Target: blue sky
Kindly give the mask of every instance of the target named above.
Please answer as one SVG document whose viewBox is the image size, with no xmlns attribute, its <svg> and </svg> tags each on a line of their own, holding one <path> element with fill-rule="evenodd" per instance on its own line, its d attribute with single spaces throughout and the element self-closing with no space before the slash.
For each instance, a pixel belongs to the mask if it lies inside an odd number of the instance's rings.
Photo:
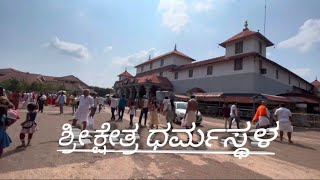
<svg viewBox="0 0 320 180">
<path fill-rule="evenodd" d="M 135 73 L 133 66 L 148 59 L 149 53 L 153 56 L 172 51 L 176 42 L 178 50 L 198 60 L 202 60 L 223 55 L 225 50 L 217 45 L 221 42 L 242 31 L 245 20 L 248 20 L 250 30 L 263 32 L 264 8 L 264 0 L 225 0 L 221 1 L 215 0 L 116 0 L 112 1 L 88 0 L 49 1 L 37 0 L 22 1 L 14 0 L 1 0 L 0 5 L 0 68 L 13 68 L 23 71 L 58 76 L 73 74 L 89 84 L 104 87 L 111 87 L 119 74 L 127 67 L 129 72 Z M 276 46 L 268 49 L 268 58 L 273 60 L 300 75 L 308 81 L 313 81 L 318 74 L 320 79 L 320 12 L 320 1 L 316 0 L 267 0 L 267 14 L 266 35 Z"/>
</svg>

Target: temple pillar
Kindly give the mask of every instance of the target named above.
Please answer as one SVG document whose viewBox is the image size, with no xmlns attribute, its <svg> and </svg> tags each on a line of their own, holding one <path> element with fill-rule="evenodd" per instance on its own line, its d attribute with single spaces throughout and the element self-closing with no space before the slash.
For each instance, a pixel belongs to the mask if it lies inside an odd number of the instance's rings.
<svg viewBox="0 0 320 180">
<path fill-rule="evenodd" d="M 130 94 L 129 92 L 129 98 L 132 99 L 133 97 L 133 88 L 131 86 L 129 89 Z"/>
<path fill-rule="evenodd" d="M 127 90 L 128 89 L 124 88 L 124 94 L 122 94 L 126 97 L 124 98 L 127 98 Z"/>
<path fill-rule="evenodd" d="M 146 85 L 144 86 L 146 90 L 146 97 L 149 98 L 150 98 L 150 91 L 152 86 L 150 85 Z"/>
<path fill-rule="evenodd" d="M 135 86 L 136 94 L 136 99 L 139 99 L 140 97 L 140 87 L 139 86 Z"/>
</svg>

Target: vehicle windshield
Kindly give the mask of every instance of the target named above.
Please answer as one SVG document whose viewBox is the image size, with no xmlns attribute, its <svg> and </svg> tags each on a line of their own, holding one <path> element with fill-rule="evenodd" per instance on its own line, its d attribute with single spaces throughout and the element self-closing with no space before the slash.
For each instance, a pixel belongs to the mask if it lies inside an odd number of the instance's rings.
<svg viewBox="0 0 320 180">
<path fill-rule="evenodd" d="M 177 109 L 187 109 L 187 103 L 177 103 Z"/>
</svg>

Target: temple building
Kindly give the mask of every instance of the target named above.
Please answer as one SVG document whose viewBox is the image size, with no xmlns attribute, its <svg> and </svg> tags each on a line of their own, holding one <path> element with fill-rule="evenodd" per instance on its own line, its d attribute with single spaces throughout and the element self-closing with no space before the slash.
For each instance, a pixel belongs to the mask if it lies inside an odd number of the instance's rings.
<svg viewBox="0 0 320 180">
<path fill-rule="evenodd" d="M 146 61 L 135 66 L 136 70 L 135 77 L 126 71 L 119 75 L 119 81 L 115 81 L 114 88 L 119 94 L 125 95 L 129 98 L 140 98 L 144 95 L 151 96 L 155 96 L 156 90 L 163 90 L 172 91 L 176 94 L 186 94 L 191 91 L 198 90 L 204 92 L 212 92 L 254 94 L 265 94 L 276 95 L 288 93 L 299 93 L 312 92 L 315 86 L 276 62 L 267 58 L 266 54 L 267 48 L 274 45 L 272 42 L 259 32 L 250 30 L 246 21 L 244 29 L 241 32 L 221 43 L 220 46 L 226 49 L 224 56 L 198 61 L 187 55 L 177 50 L 176 45 L 173 51 L 164 54 L 153 58 L 150 58 Z"/>
<path fill-rule="evenodd" d="M 314 80 L 311 84 L 316 88 L 314 89 L 315 93 L 317 93 L 320 97 L 320 83 L 317 78 L 316 76 L 315 82 Z"/>
</svg>

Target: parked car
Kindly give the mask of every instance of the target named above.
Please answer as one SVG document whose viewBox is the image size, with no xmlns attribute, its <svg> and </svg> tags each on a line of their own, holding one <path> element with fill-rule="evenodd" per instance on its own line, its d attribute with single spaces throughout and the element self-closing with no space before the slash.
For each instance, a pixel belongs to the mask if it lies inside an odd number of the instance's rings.
<svg viewBox="0 0 320 180">
<path fill-rule="evenodd" d="M 174 102 L 175 107 L 176 111 L 175 109 L 176 116 L 175 121 L 177 123 L 181 123 L 181 121 L 184 117 L 186 113 L 187 106 L 187 102 L 177 101 L 179 102 Z M 202 120 L 202 116 L 199 110 L 198 112 L 196 122 L 196 124 L 197 126 L 201 124 Z"/>
</svg>

